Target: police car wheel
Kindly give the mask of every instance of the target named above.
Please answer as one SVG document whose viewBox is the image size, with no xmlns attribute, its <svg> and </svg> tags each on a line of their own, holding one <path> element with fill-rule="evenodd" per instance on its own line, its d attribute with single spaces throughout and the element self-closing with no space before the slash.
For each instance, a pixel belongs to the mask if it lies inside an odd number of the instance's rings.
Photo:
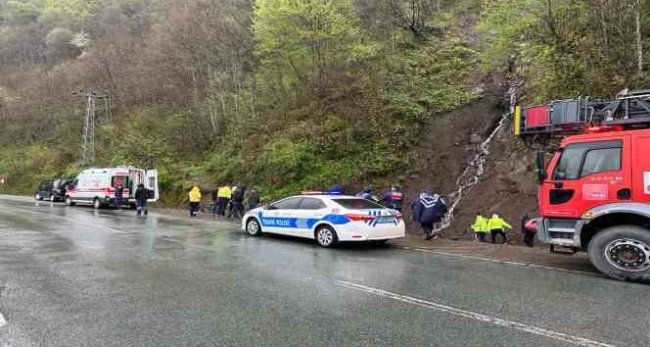
<svg viewBox="0 0 650 347">
<path fill-rule="evenodd" d="M 602 273 L 613 279 L 645 283 L 650 283 L 650 230 L 638 226 L 630 225 L 623 225 L 606 228 L 597 233 L 590 241 L 588 247 L 588 254 L 593 265 Z"/>
<path fill-rule="evenodd" d="M 55 198 L 53 194 L 50 194 L 49 199 L 50 202 L 55 202 Z"/>
<path fill-rule="evenodd" d="M 250 218 L 246 223 L 246 229 L 247 233 L 251 236 L 257 236 L 261 235 L 262 231 L 261 227 L 258 221 L 254 218 Z"/>
<path fill-rule="evenodd" d="M 331 227 L 327 226 L 323 226 L 318 228 L 315 232 L 315 238 L 319 246 L 326 248 L 334 246 L 338 242 L 338 238 L 336 232 Z"/>
<path fill-rule="evenodd" d="M 95 210 L 96 208 L 96 210 L 101 208 L 102 206 L 101 201 L 97 198 L 96 197 L 93 201 L 93 206 Z"/>
<path fill-rule="evenodd" d="M 39 201 L 43 199 L 42 198 L 39 193 L 36 193 L 35 198 L 35 200 Z"/>
</svg>

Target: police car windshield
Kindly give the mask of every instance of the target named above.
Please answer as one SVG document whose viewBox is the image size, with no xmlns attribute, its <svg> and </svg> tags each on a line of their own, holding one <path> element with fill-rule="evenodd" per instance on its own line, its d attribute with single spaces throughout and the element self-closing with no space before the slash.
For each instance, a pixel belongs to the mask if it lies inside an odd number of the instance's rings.
<svg viewBox="0 0 650 347">
<path fill-rule="evenodd" d="M 345 208 L 350 209 L 379 209 L 386 208 L 383 206 L 365 199 L 356 198 L 354 199 L 331 199 L 335 202 Z"/>
</svg>

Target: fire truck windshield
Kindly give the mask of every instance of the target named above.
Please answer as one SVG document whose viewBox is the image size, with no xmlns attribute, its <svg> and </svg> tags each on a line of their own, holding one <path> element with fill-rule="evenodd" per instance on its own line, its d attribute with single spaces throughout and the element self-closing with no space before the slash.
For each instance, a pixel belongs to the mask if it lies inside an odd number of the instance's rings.
<svg viewBox="0 0 650 347">
<path fill-rule="evenodd" d="M 575 180 L 595 173 L 620 170 L 621 164 L 621 141 L 600 141 L 596 142 L 574 144 L 570 145 L 563 149 L 561 156 L 554 170 L 553 175 L 553 180 Z"/>
</svg>

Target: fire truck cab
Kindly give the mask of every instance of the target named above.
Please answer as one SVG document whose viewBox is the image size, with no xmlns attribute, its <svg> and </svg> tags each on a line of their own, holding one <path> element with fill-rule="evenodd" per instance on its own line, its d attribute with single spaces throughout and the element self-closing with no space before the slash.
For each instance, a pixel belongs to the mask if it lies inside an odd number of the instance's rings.
<svg viewBox="0 0 650 347">
<path fill-rule="evenodd" d="M 539 240 L 553 246 L 561 246 L 587 252 L 593 265 L 601 272 L 614 279 L 650 282 L 650 128 L 645 117 L 605 118 L 595 126 L 591 118 L 579 131 L 577 127 L 562 127 L 578 134 L 564 138 L 549 163 L 545 165 L 543 152 L 538 157 L 539 177 L 538 208 L 541 216 L 537 222 Z M 516 122 L 525 123 L 525 119 L 517 119 Z M 549 113 L 553 113 L 553 107 L 549 107 Z M 539 105 L 534 112 L 539 112 Z M 580 115 L 574 119 L 581 119 Z"/>
</svg>

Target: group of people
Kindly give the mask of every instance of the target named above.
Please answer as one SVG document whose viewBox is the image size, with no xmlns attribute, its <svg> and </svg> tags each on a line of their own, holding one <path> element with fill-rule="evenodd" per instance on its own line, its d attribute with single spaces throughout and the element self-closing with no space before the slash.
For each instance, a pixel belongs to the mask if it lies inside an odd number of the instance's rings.
<svg viewBox="0 0 650 347">
<path fill-rule="evenodd" d="M 229 218 L 242 218 L 247 208 L 252 209 L 256 208 L 260 203 L 260 195 L 257 188 L 252 188 L 248 191 L 246 186 L 240 185 L 231 186 L 229 185 L 221 185 L 211 193 L 211 211 L 214 216 L 221 216 Z M 189 207 L 190 217 L 196 217 L 201 208 L 202 193 L 198 185 L 195 184 L 189 192 Z"/>
<path fill-rule="evenodd" d="M 508 239 L 505 232 L 506 229 L 512 229 L 512 226 L 505 220 L 495 213 L 489 218 L 483 216 L 477 212 L 475 222 L 471 227 L 475 234 L 476 238 L 479 242 L 486 242 L 486 236 L 489 232 L 491 236 L 491 242 L 496 243 L 497 236 L 501 235 L 502 239 L 502 243 L 506 243 Z"/>
<path fill-rule="evenodd" d="M 418 196 L 411 201 L 412 217 L 413 221 L 420 224 L 423 233 L 427 240 L 436 236 L 434 229 L 435 225 L 441 223 L 448 211 L 446 200 L 432 189 L 428 189 L 420 192 Z M 402 212 L 405 197 L 398 184 L 393 184 L 389 190 L 385 191 L 377 197 L 373 192 L 372 186 L 368 186 L 361 192 L 357 195 L 368 200 L 375 201 L 389 208 Z"/>
</svg>

